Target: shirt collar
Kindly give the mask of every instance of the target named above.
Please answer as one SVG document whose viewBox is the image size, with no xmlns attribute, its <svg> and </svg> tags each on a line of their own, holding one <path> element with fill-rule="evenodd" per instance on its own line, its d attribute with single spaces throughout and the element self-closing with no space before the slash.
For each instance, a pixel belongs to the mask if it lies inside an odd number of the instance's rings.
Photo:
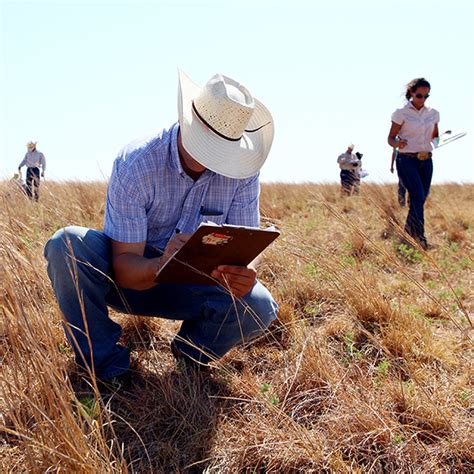
<svg viewBox="0 0 474 474">
<path fill-rule="evenodd" d="M 178 148 L 177 143 L 179 128 L 179 123 L 177 122 L 172 126 L 171 131 L 170 149 L 171 157 L 171 167 L 175 170 L 181 175 L 185 175 L 185 173 L 180 162 Z"/>
<path fill-rule="evenodd" d="M 428 107 L 424 105 L 421 109 L 416 109 L 413 104 L 411 100 L 407 102 L 406 107 L 406 108 L 411 109 L 416 112 L 419 113 L 424 113 L 424 112 L 429 110 L 429 108 Z"/>
</svg>

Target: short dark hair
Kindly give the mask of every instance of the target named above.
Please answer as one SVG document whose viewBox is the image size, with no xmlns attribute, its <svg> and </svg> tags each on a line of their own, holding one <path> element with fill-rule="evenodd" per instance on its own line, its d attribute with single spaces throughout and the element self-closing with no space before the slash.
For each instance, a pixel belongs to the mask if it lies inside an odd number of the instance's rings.
<svg viewBox="0 0 474 474">
<path fill-rule="evenodd" d="M 431 89 L 430 83 L 424 78 L 415 78 L 407 84 L 405 96 L 407 100 L 411 100 L 411 93 L 413 93 L 420 87 L 426 87 L 430 89 Z"/>
</svg>

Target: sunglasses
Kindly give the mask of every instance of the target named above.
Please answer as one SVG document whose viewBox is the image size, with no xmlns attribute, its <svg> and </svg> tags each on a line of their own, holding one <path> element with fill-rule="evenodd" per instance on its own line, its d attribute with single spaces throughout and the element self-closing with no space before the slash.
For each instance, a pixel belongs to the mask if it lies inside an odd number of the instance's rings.
<svg viewBox="0 0 474 474">
<path fill-rule="evenodd" d="M 430 94 L 423 95 L 419 93 L 415 94 L 415 96 L 417 99 L 422 99 L 422 98 L 426 99 L 430 97 Z"/>
</svg>

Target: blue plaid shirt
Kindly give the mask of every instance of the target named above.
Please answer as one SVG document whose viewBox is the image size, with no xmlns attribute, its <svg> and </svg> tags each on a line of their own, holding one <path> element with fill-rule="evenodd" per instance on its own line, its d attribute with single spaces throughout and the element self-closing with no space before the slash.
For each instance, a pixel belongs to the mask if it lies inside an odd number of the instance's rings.
<svg viewBox="0 0 474 474">
<path fill-rule="evenodd" d="M 184 172 L 180 162 L 177 146 L 177 139 L 179 126 L 177 122 L 168 130 L 163 130 L 160 134 L 133 142 L 124 148 L 114 162 L 112 174 L 108 186 L 104 227 L 104 233 L 114 240 L 125 243 L 137 243 L 145 241 L 154 248 L 164 249 L 169 239 L 177 231 L 187 233 L 194 232 L 201 222 L 211 221 L 220 224 L 229 224 L 259 227 L 260 218 L 259 211 L 259 174 L 247 179 L 238 179 L 228 178 L 206 169 L 196 182 Z"/>
</svg>

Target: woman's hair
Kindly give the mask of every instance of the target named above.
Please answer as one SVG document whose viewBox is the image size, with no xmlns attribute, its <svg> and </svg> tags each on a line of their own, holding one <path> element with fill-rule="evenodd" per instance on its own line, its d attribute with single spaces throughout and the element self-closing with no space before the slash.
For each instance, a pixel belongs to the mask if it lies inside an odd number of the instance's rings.
<svg viewBox="0 0 474 474">
<path fill-rule="evenodd" d="M 408 101 L 411 99 L 411 93 L 415 92 L 419 87 L 426 87 L 431 89 L 430 83 L 424 78 L 415 78 L 407 84 L 405 96 Z"/>
</svg>

